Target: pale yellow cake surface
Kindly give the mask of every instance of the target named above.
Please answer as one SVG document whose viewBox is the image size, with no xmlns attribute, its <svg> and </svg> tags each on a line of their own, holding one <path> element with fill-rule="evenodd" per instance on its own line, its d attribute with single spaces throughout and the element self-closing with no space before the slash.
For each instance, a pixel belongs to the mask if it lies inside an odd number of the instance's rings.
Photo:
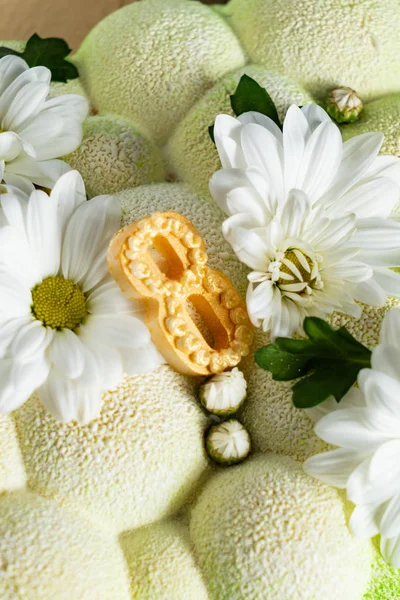
<svg viewBox="0 0 400 600">
<path fill-rule="evenodd" d="M 105 194 L 113 194 L 121 190 L 144 184 L 163 181 L 165 177 L 165 171 L 163 159 L 160 149 L 142 135 L 137 128 L 127 123 L 123 120 L 111 117 L 93 116 L 87 118 L 83 125 L 83 140 L 80 146 L 71 154 L 65 157 L 65 161 L 73 168 L 80 172 L 84 180 L 87 193 L 89 197 Z"/>
<path fill-rule="evenodd" d="M 113 13 L 102 21 L 90 32 L 73 59 L 79 70 L 84 85 L 93 103 L 98 110 L 130 119 L 154 140 L 162 143 L 166 142 L 173 129 L 202 94 L 227 72 L 245 64 L 245 57 L 239 42 L 227 23 L 210 8 L 192 0 L 143 0 L 127 6 Z"/>
<path fill-rule="evenodd" d="M 117 540 L 101 533 L 88 523 L 60 508 L 50 500 L 42 498 L 31 493 L 18 491 L 6 493 L 0 496 L 0 599 L 5 600 L 130 600 L 128 577 L 122 551 L 118 544 Z"/>
<path fill-rule="evenodd" d="M 120 542 L 129 570 L 132 600 L 208 600 L 209 596 L 200 570 L 193 554 L 188 529 L 185 525 L 176 521 L 165 521 L 138 530 L 126 532 L 120 536 Z"/>
<path fill-rule="evenodd" d="M 206 577 L 212 598 L 216 600 L 339 600 L 360 600 L 368 582 L 371 573 L 372 549 L 370 542 L 355 539 L 348 530 L 343 503 L 337 491 L 307 476 L 300 465 L 291 458 L 270 454 L 251 458 L 240 466 L 232 467 L 217 475 L 205 486 L 192 513 L 190 531 L 199 563 Z"/>
<path fill-rule="evenodd" d="M 296 80 L 320 100 L 324 99 L 329 90 L 341 86 L 347 86 L 356 90 L 364 101 L 372 100 L 383 95 L 400 91 L 400 39 L 398 33 L 400 29 L 400 6 L 398 0 L 301 0 L 232 0 L 222 9 L 227 21 L 238 35 L 251 60 Z"/>
<path fill-rule="evenodd" d="M 37 493 L 55 500 L 66 509 L 79 513 L 97 526 L 116 532 L 142 526 L 175 513 L 184 503 L 195 487 L 207 464 L 203 443 L 203 437 L 206 421 L 187 378 L 162 365 L 156 372 L 127 378 L 114 390 L 104 395 L 100 417 L 85 426 L 74 423 L 62 424 L 53 419 L 36 398 L 32 398 L 14 413 L 22 453 L 27 475 L 29 488 Z"/>
</svg>

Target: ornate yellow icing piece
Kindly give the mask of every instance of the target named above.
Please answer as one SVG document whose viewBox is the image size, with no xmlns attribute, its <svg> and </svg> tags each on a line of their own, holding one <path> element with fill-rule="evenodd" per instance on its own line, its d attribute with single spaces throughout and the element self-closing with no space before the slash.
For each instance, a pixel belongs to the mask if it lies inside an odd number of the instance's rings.
<svg viewBox="0 0 400 600">
<path fill-rule="evenodd" d="M 210 269 L 207 264 L 208 258 L 204 242 L 199 232 L 187 218 L 177 212 L 159 212 L 140 220 L 120 230 L 111 241 L 108 256 L 108 261 L 110 272 L 121 288 L 130 298 L 146 302 L 146 321 L 154 342 L 169 364 L 181 373 L 189 375 L 210 375 L 235 366 L 249 353 L 253 337 L 252 328 L 244 302 L 228 277 L 218 271 Z M 201 316 L 213 339 L 212 347 L 205 339 L 195 324 L 190 313 L 190 303 Z"/>
</svg>

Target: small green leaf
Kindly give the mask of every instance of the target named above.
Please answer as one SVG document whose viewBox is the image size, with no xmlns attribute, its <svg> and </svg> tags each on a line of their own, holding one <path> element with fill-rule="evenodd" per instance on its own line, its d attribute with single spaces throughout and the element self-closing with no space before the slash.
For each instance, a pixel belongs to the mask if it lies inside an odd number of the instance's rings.
<svg viewBox="0 0 400 600">
<path fill-rule="evenodd" d="M 283 381 L 295 379 L 305 374 L 307 370 L 308 357 L 294 356 L 281 350 L 275 343 L 258 350 L 255 354 L 256 363 L 262 368 L 271 372 L 273 375 L 274 380 Z"/>
<path fill-rule="evenodd" d="M 65 82 L 69 80 L 77 78 L 79 75 L 75 66 L 67 60 L 67 56 L 70 54 L 71 50 L 66 42 L 60 38 L 41 38 L 38 34 L 33 34 L 27 43 L 24 52 L 20 53 L 5 47 L 0 47 L 0 58 L 10 54 L 19 56 L 26 61 L 30 67 L 40 66 L 44 66 L 50 69 L 53 81 Z"/>
<path fill-rule="evenodd" d="M 355 382 L 361 369 L 371 367 L 371 352 L 351 336 L 349 332 L 343 327 L 338 330 L 333 330 L 324 320 L 313 317 L 307 317 L 304 322 L 304 329 L 309 339 L 298 340 L 287 338 L 277 338 L 275 343 L 260 349 L 256 352 L 255 359 L 258 365 L 271 372 L 274 380 L 290 380 L 304 377 L 292 387 L 294 405 L 299 408 L 307 408 L 315 406 L 332 396 L 339 402 Z"/>
<path fill-rule="evenodd" d="M 21 54 L 19 52 L 7 47 L 1 46 L 0 49 L 0 58 L 3 58 L 4 56 L 11 55 L 21 56 Z"/>
<path fill-rule="evenodd" d="M 234 94 L 230 96 L 232 108 L 236 116 L 240 115 L 247 112 L 253 111 L 261 113 L 269 117 L 281 128 L 281 125 L 277 111 L 274 103 L 266 90 L 257 83 L 257 82 L 247 75 L 243 75 Z"/>
<path fill-rule="evenodd" d="M 214 144 L 215 144 L 215 140 L 214 131 L 215 126 L 214 125 L 210 125 L 212 126 L 209 126 L 208 131 L 211 139 Z"/>
<path fill-rule="evenodd" d="M 310 408 L 318 405 L 332 396 L 339 402 L 354 384 L 356 380 L 360 368 L 355 365 L 344 369 L 343 365 L 343 361 L 330 361 L 328 362 L 320 363 L 309 375 L 298 382 L 292 388 L 292 396 L 295 407 L 300 408 Z"/>
</svg>

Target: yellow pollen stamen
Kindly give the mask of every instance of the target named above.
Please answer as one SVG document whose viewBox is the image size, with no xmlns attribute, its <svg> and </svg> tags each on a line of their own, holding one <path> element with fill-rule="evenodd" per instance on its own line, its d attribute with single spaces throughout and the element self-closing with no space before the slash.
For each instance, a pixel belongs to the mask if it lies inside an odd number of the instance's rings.
<svg viewBox="0 0 400 600">
<path fill-rule="evenodd" d="M 34 316 L 46 326 L 55 329 L 62 329 L 67 328 L 72 330 L 79 326 L 87 315 L 86 303 L 86 299 L 85 295 L 77 285 L 61 276 L 50 276 L 34 287 L 31 292 L 32 296 L 32 312 Z"/>
<path fill-rule="evenodd" d="M 294 278 L 289 283 L 305 283 L 309 284 L 312 283 L 311 275 L 313 268 L 313 263 L 309 257 L 302 252 L 302 257 L 307 263 L 310 270 L 306 270 L 300 259 L 299 261 L 298 255 L 301 251 L 297 250 L 295 251 L 291 249 L 285 252 L 283 260 L 280 267 L 280 273 L 290 275 Z M 284 277 L 280 277 L 277 282 L 279 284 L 289 284 L 288 280 Z M 286 263 L 289 261 L 296 267 L 293 269 Z M 301 279 L 297 276 L 300 272 Z"/>
</svg>

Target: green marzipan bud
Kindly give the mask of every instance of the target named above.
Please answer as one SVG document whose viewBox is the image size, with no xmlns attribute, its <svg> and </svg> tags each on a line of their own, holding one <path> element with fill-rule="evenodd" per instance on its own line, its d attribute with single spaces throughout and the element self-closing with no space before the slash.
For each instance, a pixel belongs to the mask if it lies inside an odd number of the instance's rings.
<svg viewBox="0 0 400 600">
<path fill-rule="evenodd" d="M 221 464 L 230 465 L 236 464 L 242 461 L 249 455 L 251 448 L 251 443 L 249 434 L 245 428 L 236 419 L 231 419 L 211 427 L 206 436 L 206 448 L 209 455 L 214 461 Z"/>
<path fill-rule="evenodd" d="M 245 400 L 247 389 L 247 384 L 242 372 L 236 367 L 231 370 L 213 376 L 205 381 L 200 389 L 199 395 L 201 403 L 207 411 L 213 414 L 221 416 L 228 416 L 236 412 Z"/>
<path fill-rule="evenodd" d="M 329 115 L 338 123 L 351 123 L 357 120 L 360 114 L 363 109 L 363 105 L 361 100 L 357 94 L 353 89 L 346 87 L 331 90 L 326 103 L 326 109 Z"/>
</svg>

